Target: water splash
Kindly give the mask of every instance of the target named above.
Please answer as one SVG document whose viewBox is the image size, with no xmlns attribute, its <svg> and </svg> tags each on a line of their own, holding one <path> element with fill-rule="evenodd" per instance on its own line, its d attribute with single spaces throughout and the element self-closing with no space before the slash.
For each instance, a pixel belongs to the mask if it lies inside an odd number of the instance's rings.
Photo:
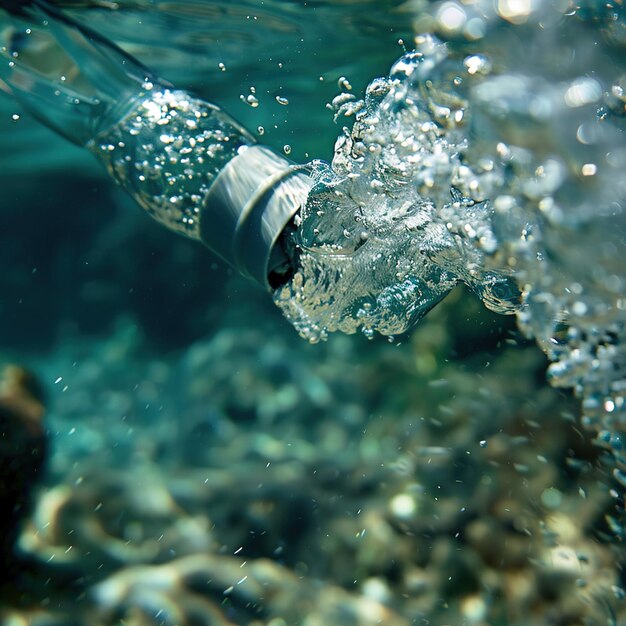
<svg viewBox="0 0 626 626">
<path fill-rule="evenodd" d="M 396 335 L 407 331 L 461 280 L 474 290 L 490 309 L 503 313 L 514 313 L 519 303 L 519 292 L 507 269 L 487 270 L 484 257 L 495 253 L 499 247 L 491 224 L 495 209 L 480 189 L 477 176 L 462 158 L 468 142 L 463 132 L 467 102 L 458 95 L 434 91 L 425 97 L 419 92 L 431 70 L 448 56 L 445 45 L 430 37 L 420 39 L 420 48 L 398 59 L 388 78 L 374 80 L 369 86 L 364 100 L 335 98 L 336 115 L 356 115 L 351 133 L 346 130 L 336 143 L 332 169 L 320 162 L 313 168 L 317 182 L 301 215 L 295 241 L 299 254 L 299 269 L 291 283 L 276 292 L 275 301 L 303 336 L 314 342 L 333 332 Z"/>
<path fill-rule="evenodd" d="M 536 3 L 523 15 L 498 15 L 495 9 L 474 16 L 474 7 L 461 7 L 463 20 L 451 24 L 451 14 L 436 14 L 428 28 L 452 39 L 445 44 L 433 36 L 417 37 L 415 49 L 397 61 L 388 77 L 373 80 L 362 101 L 340 96 L 334 103 L 337 114 L 354 116 L 354 125 L 337 139 L 332 167 L 317 166 L 318 186 L 313 190 L 295 236 L 300 266 L 291 282 L 275 292 L 275 301 L 304 337 L 315 342 L 334 330 L 395 335 L 409 328 L 459 281 L 465 282 L 495 311 L 516 313 L 520 329 L 535 340 L 552 360 L 548 375 L 553 385 L 572 388 L 583 400 L 584 424 L 598 430 L 598 442 L 614 453 L 618 473 L 626 467 L 623 436 L 626 425 L 626 234 L 624 170 L 626 166 L 624 135 L 626 129 L 625 64 L 622 33 L 626 20 L 621 10 L 610 4 L 560 12 L 552 3 Z M 581 54 L 571 55 L 573 41 Z"/>
</svg>

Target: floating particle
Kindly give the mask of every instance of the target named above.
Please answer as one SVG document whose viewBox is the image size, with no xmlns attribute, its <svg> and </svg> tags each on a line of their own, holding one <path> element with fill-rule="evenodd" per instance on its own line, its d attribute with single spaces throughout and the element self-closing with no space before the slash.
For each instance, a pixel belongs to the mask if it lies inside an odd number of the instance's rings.
<svg viewBox="0 0 626 626">
<path fill-rule="evenodd" d="M 291 153 L 292 149 L 290 145 L 289 144 L 285 144 L 283 147 L 283 150 L 286 155 L 288 155 Z"/>
<path fill-rule="evenodd" d="M 277 103 L 278 103 L 281 105 L 285 106 L 289 104 L 289 100 L 285 97 L 284 97 L 277 95 L 275 98 Z"/>
</svg>

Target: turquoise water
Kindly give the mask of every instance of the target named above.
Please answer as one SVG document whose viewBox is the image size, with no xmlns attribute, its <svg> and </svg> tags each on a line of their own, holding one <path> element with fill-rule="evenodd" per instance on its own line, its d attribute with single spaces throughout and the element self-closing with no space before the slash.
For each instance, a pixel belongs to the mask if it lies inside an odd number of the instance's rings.
<svg viewBox="0 0 626 626">
<path fill-rule="evenodd" d="M 46 392 L 47 470 L 32 490 L 32 509 L 23 522 L 16 558 L 5 557 L 12 575 L 0 590 L 0 616 L 5 624 L 390 624 L 617 624 L 623 617 L 620 475 L 622 388 L 623 230 L 619 176 L 623 163 L 623 22 L 619 7 L 556 7 L 502 1 L 493 6 L 408 2 L 120 2 L 110 8 L 68 2 L 73 15 L 114 40 L 164 78 L 223 107 L 264 142 L 300 162 L 334 154 L 334 173 L 362 175 L 354 184 L 337 187 L 368 212 L 367 226 L 386 256 L 394 258 L 398 231 L 378 222 L 370 180 L 382 181 L 390 216 L 414 192 L 445 209 L 452 186 L 462 191 L 443 215 L 461 232 L 457 209 L 491 200 L 490 238 L 465 232 L 487 271 L 511 271 L 526 301 L 515 318 L 490 313 L 476 296 L 458 286 L 414 328 L 400 328 L 392 337 L 333 334 L 315 346 L 300 339 L 263 290 L 240 278 L 199 245 L 168 233 L 143 215 L 90 158 L 29 119 L 7 96 L 0 99 L 2 282 L 0 293 L 0 359 L 31 368 Z M 448 43 L 448 54 L 422 82 L 394 83 L 367 113 L 385 113 L 380 123 L 339 116 L 331 103 L 340 92 L 362 98 L 367 85 L 414 45 L 415 31 L 433 31 Z M 33 393 L 6 372 L 0 412 L 29 414 L 11 399 Z M 381 146 L 402 165 L 386 169 L 384 159 L 360 161 L 355 142 Z M 425 150 L 415 153 L 407 139 L 422 133 Z M 553 362 L 549 375 L 565 392 L 547 385 L 545 352 Z M 436 154 L 431 184 L 422 165 Z M 360 285 L 375 276 L 365 260 Z M 321 240 L 335 225 L 322 223 Z M 395 70 L 410 74 L 406 60 Z"/>
</svg>

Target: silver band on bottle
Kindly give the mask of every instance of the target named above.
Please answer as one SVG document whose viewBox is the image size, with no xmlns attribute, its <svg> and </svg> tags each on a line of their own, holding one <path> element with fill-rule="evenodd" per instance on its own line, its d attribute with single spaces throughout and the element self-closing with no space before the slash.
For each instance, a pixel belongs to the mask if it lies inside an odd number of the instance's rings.
<svg viewBox="0 0 626 626">
<path fill-rule="evenodd" d="M 313 183 L 303 167 L 296 165 L 266 146 L 241 146 L 238 155 L 229 161 L 213 182 L 200 211 L 199 220 L 200 238 L 202 242 L 232 265 L 243 274 L 270 288 L 268 277 L 272 269 L 271 265 L 275 260 L 274 247 L 284 229 L 307 199 L 308 193 Z"/>
</svg>

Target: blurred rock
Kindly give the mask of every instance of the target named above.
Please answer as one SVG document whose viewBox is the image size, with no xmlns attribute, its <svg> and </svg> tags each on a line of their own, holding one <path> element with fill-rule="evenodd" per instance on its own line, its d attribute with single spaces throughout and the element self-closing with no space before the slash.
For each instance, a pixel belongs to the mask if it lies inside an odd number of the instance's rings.
<svg viewBox="0 0 626 626">
<path fill-rule="evenodd" d="M 192 623 L 204 626 L 230 626 L 234 624 L 268 624 L 279 623 L 315 626 L 339 625 L 344 626 L 407 626 L 408 622 L 374 599 L 351 593 L 337 587 L 294 574 L 284 567 L 265 559 L 249 561 L 237 557 L 210 555 L 197 555 L 173 561 L 163 566 L 127 568 L 107 579 L 94 588 L 92 593 L 105 624 L 112 624 L 121 619 L 126 624 L 128 614 L 143 615 L 143 621 L 137 623 L 172 625 L 183 623 Z"/>
<path fill-rule="evenodd" d="M 47 452 L 47 443 L 42 421 L 44 414 L 43 394 L 40 386 L 34 375 L 17 366 L 7 366 L 0 374 L 0 509 L 2 513 L 0 517 L 0 586 L 14 577 L 18 565 L 15 552 L 15 543 L 21 526 L 34 498 L 34 488 L 41 479 Z"/>
</svg>

